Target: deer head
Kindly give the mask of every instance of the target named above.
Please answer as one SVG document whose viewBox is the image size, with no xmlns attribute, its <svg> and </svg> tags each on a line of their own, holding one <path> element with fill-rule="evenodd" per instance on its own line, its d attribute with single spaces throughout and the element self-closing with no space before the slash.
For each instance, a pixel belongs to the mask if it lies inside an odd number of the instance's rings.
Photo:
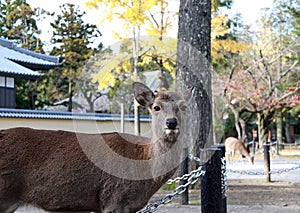
<svg viewBox="0 0 300 213">
<path fill-rule="evenodd" d="M 153 134 L 152 141 L 155 142 L 159 141 L 169 148 L 176 142 L 183 129 L 184 125 L 184 117 L 187 106 L 187 103 L 190 98 L 192 93 L 192 89 L 189 89 L 182 94 L 176 92 L 166 91 L 162 91 L 154 93 L 146 86 L 141 83 L 135 82 L 133 85 L 135 97 L 138 103 L 143 106 L 147 107 L 150 112 L 152 116 L 152 128 Z"/>
</svg>

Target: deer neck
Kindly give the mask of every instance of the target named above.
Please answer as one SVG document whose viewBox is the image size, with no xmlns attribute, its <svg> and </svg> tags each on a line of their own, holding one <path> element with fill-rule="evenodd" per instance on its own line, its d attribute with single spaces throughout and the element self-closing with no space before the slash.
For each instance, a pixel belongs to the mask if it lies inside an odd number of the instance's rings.
<svg viewBox="0 0 300 213">
<path fill-rule="evenodd" d="M 173 141 L 165 140 L 157 138 L 152 138 L 151 142 L 152 154 L 151 158 L 153 159 L 152 170 L 152 174 L 154 178 L 154 180 L 159 182 L 163 180 L 161 179 L 162 177 L 164 182 L 165 181 L 164 177 L 170 178 L 170 176 L 174 173 L 176 169 L 179 164 L 180 159 L 181 158 L 177 156 L 181 156 L 180 151 L 183 149 L 178 148 L 178 144 L 175 142 L 179 142 L 177 141 Z"/>
<path fill-rule="evenodd" d="M 250 155 L 246 148 L 243 146 L 242 147 L 242 154 L 247 157 L 250 157 Z"/>
<path fill-rule="evenodd" d="M 168 152 L 177 141 L 177 139 L 168 137 L 161 138 L 157 137 L 154 136 L 151 140 L 152 148 L 154 157 L 160 156 L 160 155 L 165 153 Z"/>
</svg>

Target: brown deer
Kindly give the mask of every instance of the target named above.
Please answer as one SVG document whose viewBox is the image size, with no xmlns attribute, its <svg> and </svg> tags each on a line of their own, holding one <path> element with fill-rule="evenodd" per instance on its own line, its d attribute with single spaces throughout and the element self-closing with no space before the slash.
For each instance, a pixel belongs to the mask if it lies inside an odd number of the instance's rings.
<svg viewBox="0 0 300 213">
<path fill-rule="evenodd" d="M 135 82 L 133 85 L 135 98 L 139 104 L 148 108 L 152 115 L 152 129 L 153 135 L 150 139 L 123 133 L 86 134 L 63 131 L 45 130 L 38 130 L 27 128 L 14 128 L 0 131 L 0 213 L 12 213 L 21 205 L 32 205 L 50 212 L 86 212 L 109 213 L 129 213 L 138 211 L 145 206 L 151 197 L 174 173 L 180 161 L 181 142 L 184 126 L 184 112 L 187 107 L 187 102 L 191 95 L 191 89 L 182 94 L 169 91 L 163 91 L 155 94 L 147 87 L 141 83 Z M 141 167 L 132 168 L 132 165 L 124 168 L 117 165 L 121 162 L 115 157 L 141 163 Z M 126 174 L 134 170 L 137 176 L 144 173 L 151 174 L 134 178 L 127 178 Z M 112 165 L 111 171 L 116 170 L 121 170 L 120 175 L 111 174 L 105 165 Z"/>
<path fill-rule="evenodd" d="M 248 158 L 250 163 L 253 164 L 254 164 L 254 157 L 252 156 L 250 156 L 250 154 L 243 143 L 239 140 L 236 138 L 232 137 L 227 137 L 224 143 L 225 147 L 225 150 L 228 157 L 228 161 L 231 162 L 233 159 L 235 155 L 235 153 L 237 153 L 244 156 Z"/>
</svg>

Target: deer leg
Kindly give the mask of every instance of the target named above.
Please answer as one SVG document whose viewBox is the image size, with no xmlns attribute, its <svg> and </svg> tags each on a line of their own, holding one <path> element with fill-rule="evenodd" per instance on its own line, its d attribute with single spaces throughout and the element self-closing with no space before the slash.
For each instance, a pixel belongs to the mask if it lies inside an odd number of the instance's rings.
<svg viewBox="0 0 300 213">
<path fill-rule="evenodd" d="M 93 213 L 95 212 L 86 211 L 82 211 L 76 212 L 78 211 L 73 212 L 75 211 L 69 212 L 71 211 L 64 212 L 58 211 L 60 212 L 54 211 L 50 211 L 47 213 Z M 98 213 L 97 211 L 96 213 Z M 100 211 L 100 213 L 101 213 L 101 212 Z"/>
<path fill-rule="evenodd" d="M 104 213 L 127 213 L 123 208 L 121 209 L 117 208 L 119 209 L 117 209 L 110 211 L 104 211 Z"/>
<path fill-rule="evenodd" d="M 6 190 L 8 186 L 6 178 L 5 178 L 2 176 L 0 176 L 0 212 L 3 213 L 13 213 L 21 204 L 21 203 L 18 199 L 16 193 L 11 193 Z"/>
<path fill-rule="evenodd" d="M 235 151 L 231 151 L 230 154 L 231 161 L 230 159 L 231 163 L 232 163 L 234 159 L 235 153 Z"/>
<path fill-rule="evenodd" d="M 229 164 L 230 162 L 230 153 L 226 152 L 226 157 L 228 161 Z"/>
<path fill-rule="evenodd" d="M 3 213 L 12 213 L 16 211 L 19 206 L 19 204 L 16 204 L 10 203 L 7 201 L 3 199 L 0 199 L 0 212 Z"/>
</svg>

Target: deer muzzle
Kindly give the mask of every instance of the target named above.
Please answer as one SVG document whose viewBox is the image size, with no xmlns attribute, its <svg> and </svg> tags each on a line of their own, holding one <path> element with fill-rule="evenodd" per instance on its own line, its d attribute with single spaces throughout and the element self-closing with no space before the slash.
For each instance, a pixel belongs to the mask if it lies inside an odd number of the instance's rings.
<svg viewBox="0 0 300 213">
<path fill-rule="evenodd" d="M 169 118 L 171 119 L 167 119 L 166 122 L 166 126 L 165 131 L 167 135 L 178 134 L 179 132 L 178 123 L 176 118 Z"/>
<path fill-rule="evenodd" d="M 166 121 L 166 125 L 168 129 L 173 130 L 175 130 L 177 127 L 177 119 L 175 118 L 170 118 L 172 119 L 167 119 Z"/>
</svg>

